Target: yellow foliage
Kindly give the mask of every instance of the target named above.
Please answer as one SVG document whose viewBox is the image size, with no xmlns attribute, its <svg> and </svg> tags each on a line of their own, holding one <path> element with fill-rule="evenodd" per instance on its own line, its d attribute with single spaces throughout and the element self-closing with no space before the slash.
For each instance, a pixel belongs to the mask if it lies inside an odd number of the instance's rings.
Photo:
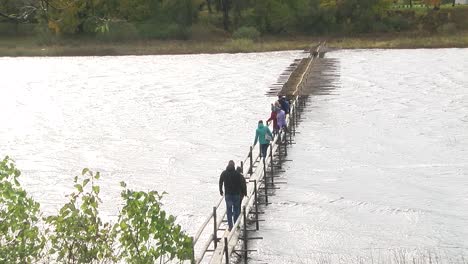
<svg viewBox="0 0 468 264">
<path fill-rule="evenodd" d="M 441 0 L 424 0 L 425 4 L 431 6 L 437 7 L 441 5 Z"/>
<path fill-rule="evenodd" d="M 50 30 L 56 34 L 60 34 L 60 29 L 59 24 L 52 20 L 49 20 L 48 23 L 48 27 Z"/>
</svg>

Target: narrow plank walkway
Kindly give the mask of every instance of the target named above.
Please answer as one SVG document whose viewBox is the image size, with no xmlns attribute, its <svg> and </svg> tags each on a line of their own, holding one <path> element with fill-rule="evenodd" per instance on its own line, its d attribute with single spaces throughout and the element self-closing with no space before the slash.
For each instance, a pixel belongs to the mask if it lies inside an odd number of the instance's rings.
<svg viewBox="0 0 468 264">
<path fill-rule="evenodd" d="M 268 94 L 273 95 L 286 95 L 290 102 L 290 113 L 287 118 L 288 132 L 283 130 L 274 137 L 269 149 L 269 155 L 265 159 L 259 158 L 259 146 L 250 147 L 249 153 L 241 165 L 248 184 L 248 196 L 242 200 L 241 214 L 230 233 L 224 226 L 226 211 L 223 201 L 224 197 L 220 198 L 192 240 L 194 253 L 191 263 L 210 263 L 215 264 L 228 263 L 233 253 L 243 257 L 245 263 L 247 263 L 249 249 L 248 244 L 249 239 L 259 239 L 254 237 L 247 237 L 250 230 L 246 228 L 253 224 L 258 231 L 260 219 L 259 204 L 268 205 L 268 200 L 272 190 L 276 189 L 275 180 L 275 173 L 282 169 L 282 163 L 286 160 L 287 152 L 287 145 L 292 143 L 300 117 L 305 105 L 306 94 L 313 90 L 312 77 L 321 70 L 313 67 L 322 55 L 325 44 L 321 43 L 310 50 L 310 56 L 301 60 L 296 60 L 286 71 L 283 85 L 274 87 Z M 243 248 L 239 249 L 239 240 L 243 240 Z M 323 79 L 316 82 L 323 83 Z M 319 67 L 328 67 L 323 65 Z"/>
</svg>

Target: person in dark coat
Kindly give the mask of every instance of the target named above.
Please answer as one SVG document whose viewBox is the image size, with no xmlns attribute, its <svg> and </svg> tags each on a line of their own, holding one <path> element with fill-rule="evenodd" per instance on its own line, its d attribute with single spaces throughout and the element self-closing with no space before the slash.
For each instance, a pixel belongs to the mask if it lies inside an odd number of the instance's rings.
<svg viewBox="0 0 468 264">
<path fill-rule="evenodd" d="M 242 191 L 242 179 L 241 174 L 236 171 L 234 161 L 230 160 L 225 170 L 221 174 L 219 180 L 219 186 L 220 196 L 224 195 L 227 209 L 227 216 L 229 231 L 231 231 L 233 226 L 236 222 L 240 214 L 240 199 Z M 223 190 L 223 185 L 224 187 L 224 193 Z"/>
<path fill-rule="evenodd" d="M 247 196 L 247 185 L 246 180 L 243 174 L 242 169 L 239 165 L 236 169 L 236 170 L 241 176 L 241 189 L 240 202 L 240 206 L 242 206 L 242 201 L 245 196 Z"/>
<path fill-rule="evenodd" d="M 289 103 L 286 98 L 287 97 L 281 96 L 279 96 L 278 102 L 280 103 L 281 107 L 282 110 L 287 114 L 291 113 L 290 112 L 290 107 Z"/>
</svg>

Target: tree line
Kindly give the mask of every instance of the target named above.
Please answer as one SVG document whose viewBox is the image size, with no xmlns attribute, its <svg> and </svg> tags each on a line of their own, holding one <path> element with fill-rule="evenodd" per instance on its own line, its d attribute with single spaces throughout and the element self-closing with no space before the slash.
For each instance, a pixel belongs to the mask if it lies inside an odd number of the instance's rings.
<svg viewBox="0 0 468 264">
<path fill-rule="evenodd" d="M 246 28 L 257 31 L 262 34 L 281 34 L 285 33 L 318 34 L 337 32 L 364 32 L 388 30 L 401 30 L 405 25 L 403 18 L 388 14 L 389 7 L 398 2 L 412 4 L 417 1 L 407 0 L 249 0 L 0 0 L 0 18 L 4 21 L 19 23 L 36 23 L 52 33 L 58 35 L 68 35 L 91 34 L 106 32 L 118 31 L 123 29 L 141 32 L 157 32 L 147 36 L 162 37 L 156 33 L 164 31 L 170 35 L 171 32 L 182 33 L 188 31 L 195 24 L 205 24 L 222 29 L 226 32 L 234 32 L 241 28 Z M 441 0 L 423 0 L 423 3 L 436 7 L 440 6 Z"/>
</svg>

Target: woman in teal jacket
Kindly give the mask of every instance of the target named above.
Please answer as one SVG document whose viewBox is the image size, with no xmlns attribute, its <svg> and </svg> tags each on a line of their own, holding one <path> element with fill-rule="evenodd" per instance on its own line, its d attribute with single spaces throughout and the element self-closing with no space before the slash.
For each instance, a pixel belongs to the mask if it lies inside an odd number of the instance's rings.
<svg viewBox="0 0 468 264">
<path fill-rule="evenodd" d="M 254 142 L 253 146 L 254 145 L 259 141 L 260 145 L 261 157 L 266 157 L 267 150 L 271 140 L 273 139 L 273 135 L 268 127 L 264 125 L 262 120 L 261 119 L 258 123 L 258 128 L 256 129 L 256 133 Z"/>
</svg>

